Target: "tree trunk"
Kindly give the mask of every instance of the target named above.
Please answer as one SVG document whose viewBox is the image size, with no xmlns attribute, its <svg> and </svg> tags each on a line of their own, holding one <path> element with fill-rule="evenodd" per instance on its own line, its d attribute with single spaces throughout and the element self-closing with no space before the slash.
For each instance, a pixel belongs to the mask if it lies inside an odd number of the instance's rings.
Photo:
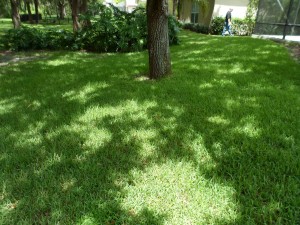
<svg viewBox="0 0 300 225">
<path fill-rule="evenodd" d="M 167 75 L 171 74 L 171 65 L 169 45 L 168 24 L 168 0 L 148 0 L 146 9 L 147 11 L 148 40 L 149 65 L 149 75 L 150 79 L 157 79 Z"/>
<path fill-rule="evenodd" d="M 180 20 L 181 18 L 181 7 L 182 5 L 181 0 L 177 0 L 177 19 Z"/>
<path fill-rule="evenodd" d="M 210 0 L 206 2 L 208 3 L 208 5 L 206 9 L 206 12 L 204 13 L 202 18 L 202 22 L 204 26 L 210 26 L 210 25 L 212 18 L 213 13 L 215 4 L 215 0 Z"/>
<path fill-rule="evenodd" d="M 88 9 L 88 0 L 81 0 L 80 9 L 79 7 L 80 13 L 80 14 L 84 14 L 87 13 Z M 86 18 L 86 19 L 83 20 L 82 25 L 83 27 L 87 27 L 91 25 L 91 21 L 90 20 Z"/>
<path fill-rule="evenodd" d="M 178 8 L 178 0 L 173 0 L 173 7 L 172 11 L 173 9 L 172 15 L 175 16 L 176 16 L 176 12 Z"/>
<path fill-rule="evenodd" d="M 74 32 L 77 32 L 78 31 L 80 27 L 78 15 L 79 5 L 79 0 L 69 0 L 72 12 L 73 29 Z"/>
<path fill-rule="evenodd" d="M 37 25 L 39 22 L 39 10 L 38 9 L 39 5 L 39 1 L 38 0 L 34 0 L 35 10 L 35 20 Z"/>
<path fill-rule="evenodd" d="M 10 0 L 11 4 L 12 16 L 12 21 L 15 29 L 20 27 L 21 25 L 20 17 L 19 12 L 19 7 L 18 0 Z"/>
<path fill-rule="evenodd" d="M 32 13 L 31 12 L 30 1 L 28 0 L 26 0 L 26 5 L 28 13 L 28 18 L 30 23 L 32 24 L 33 22 Z"/>
<path fill-rule="evenodd" d="M 65 7 L 66 6 L 64 2 L 65 1 L 59 1 L 57 5 L 59 12 L 59 18 L 63 20 L 64 19 L 66 14 Z"/>
</svg>

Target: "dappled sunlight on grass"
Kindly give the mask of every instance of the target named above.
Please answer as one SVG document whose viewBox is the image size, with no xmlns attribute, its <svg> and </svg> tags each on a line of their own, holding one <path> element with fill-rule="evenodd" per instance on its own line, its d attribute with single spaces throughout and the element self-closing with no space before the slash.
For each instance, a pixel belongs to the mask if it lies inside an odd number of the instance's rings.
<svg viewBox="0 0 300 225">
<path fill-rule="evenodd" d="M 69 101 L 77 101 L 82 103 L 86 103 L 89 100 L 97 95 L 97 91 L 98 92 L 102 89 L 109 88 L 109 84 L 108 84 L 105 82 L 101 82 L 97 83 L 92 83 L 94 84 L 88 83 L 86 86 L 82 87 L 81 87 L 77 90 L 72 90 L 67 92 L 62 95 L 62 97 L 67 99 Z"/>
<path fill-rule="evenodd" d="M 205 224 L 212 223 L 216 221 L 233 222 L 237 217 L 237 210 L 234 198 L 235 190 L 231 187 L 225 185 L 209 182 L 205 177 L 199 176 L 191 163 L 185 161 L 179 162 L 169 161 L 160 165 L 150 165 L 145 171 L 135 170 L 131 170 L 132 180 L 129 185 L 124 188 L 127 192 L 127 197 L 123 200 L 122 205 L 126 210 L 132 210 L 138 215 L 144 205 L 158 214 L 162 212 L 166 213 L 166 219 L 169 224 Z M 197 207 L 201 205 L 202 210 Z"/>
<path fill-rule="evenodd" d="M 17 97 L 9 99 L 4 99 L 0 101 L 0 114 L 9 113 L 7 112 L 12 112 L 18 103 L 18 102 L 21 98 L 20 97 Z"/>
<path fill-rule="evenodd" d="M 113 54 L 98 54 L 82 52 L 48 52 L 46 58 L 2 66 L 0 74 L 0 188 L 0 223 L 5 224 L 78 224 L 248 224 L 296 224 L 299 217 L 298 207 L 299 173 L 299 93 L 299 65 L 292 61 L 284 49 L 269 41 L 246 38 L 227 38 L 199 35 L 184 31 L 182 35 L 182 45 L 171 47 L 173 70 L 172 76 L 158 81 L 144 79 L 147 69 L 147 53 Z"/>
<path fill-rule="evenodd" d="M 68 60 L 65 59 L 61 60 L 63 59 L 58 59 L 56 60 L 52 60 L 46 63 L 48 64 L 45 65 L 52 66 L 61 66 L 71 64 L 75 64 L 75 63 L 72 59 Z"/>
<path fill-rule="evenodd" d="M 255 118 L 253 118 L 253 116 L 243 118 L 240 122 L 240 126 L 239 124 L 234 130 L 236 132 L 252 138 L 256 137 L 260 137 L 261 133 L 261 131 L 259 127 L 259 124 L 258 126 L 256 121 L 255 123 Z"/>
<path fill-rule="evenodd" d="M 208 120 L 209 122 L 221 125 L 229 125 L 230 123 L 230 121 L 222 116 L 218 116 L 218 115 L 216 116 L 212 116 L 208 118 Z"/>
</svg>

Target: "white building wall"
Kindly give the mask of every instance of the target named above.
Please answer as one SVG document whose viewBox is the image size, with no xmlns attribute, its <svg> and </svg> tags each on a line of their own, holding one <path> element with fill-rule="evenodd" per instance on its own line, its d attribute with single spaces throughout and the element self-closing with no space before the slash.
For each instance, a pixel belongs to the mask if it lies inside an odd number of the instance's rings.
<svg viewBox="0 0 300 225">
<path fill-rule="evenodd" d="M 104 5 L 106 2 L 106 4 L 110 3 L 122 10 L 129 12 L 132 12 L 138 5 L 136 0 L 125 0 L 118 3 L 117 4 L 115 0 L 104 0 Z"/>
<path fill-rule="evenodd" d="M 250 0 L 215 0 L 215 5 L 213 15 L 213 17 L 225 17 L 226 14 L 229 9 L 231 8 L 233 9 L 232 16 L 234 18 L 245 18 L 246 16 L 247 8 L 249 1 Z"/>
</svg>

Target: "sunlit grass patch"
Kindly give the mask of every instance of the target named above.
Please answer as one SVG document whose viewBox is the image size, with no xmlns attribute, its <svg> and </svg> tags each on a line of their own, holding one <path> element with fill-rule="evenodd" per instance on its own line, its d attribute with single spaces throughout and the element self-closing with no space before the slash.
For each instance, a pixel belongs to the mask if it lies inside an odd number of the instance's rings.
<svg viewBox="0 0 300 225">
<path fill-rule="evenodd" d="M 157 82 L 145 78 L 147 67 L 147 53 L 113 54 L 96 54 L 84 52 L 30 52 L 18 53 L 17 57 L 37 57 L 29 61 L 20 60 L 0 67 L 0 224 L 7 224 L 215 224 L 299 224 L 299 177 L 300 173 L 299 144 L 300 111 L 299 64 L 292 60 L 284 48 L 272 42 L 244 37 L 225 38 L 199 35 L 183 31 L 181 45 L 171 47 L 173 75 Z"/>
<path fill-rule="evenodd" d="M 215 183 L 215 180 L 208 180 L 203 176 L 199 175 L 191 163 L 183 161 L 175 162 L 169 161 L 160 165 L 151 165 L 145 171 L 133 170 L 131 183 L 124 188 L 128 193 L 126 198 L 123 201 L 122 205 L 126 210 L 130 210 L 138 215 L 142 211 L 145 206 L 154 212 L 158 215 L 162 213 L 164 215 L 166 223 L 171 224 L 207 224 L 221 222 L 225 223 L 234 222 L 237 217 L 237 206 L 234 198 L 235 192 L 234 188 L 224 185 Z"/>
</svg>

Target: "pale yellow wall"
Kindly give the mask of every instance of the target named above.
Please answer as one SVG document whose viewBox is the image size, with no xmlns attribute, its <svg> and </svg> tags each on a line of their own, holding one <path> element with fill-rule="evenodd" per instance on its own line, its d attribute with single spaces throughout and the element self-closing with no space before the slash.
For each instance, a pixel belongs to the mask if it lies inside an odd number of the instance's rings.
<svg viewBox="0 0 300 225">
<path fill-rule="evenodd" d="M 168 0 L 168 10 L 170 15 L 172 15 L 173 9 L 173 0 Z"/>
<path fill-rule="evenodd" d="M 211 1 L 210 4 L 207 5 L 205 9 L 201 6 L 200 5 L 199 12 L 198 23 L 205 26 L 209 26 L 214 6 L 213 1 Z M 182 0 L 181 16 L 181 20 L 188 23 L 191 22 L 191 16 L 192 4 L 192 0 L 184 0 L 183 2 Z"/>
<path fill-rule="evenodd" d="M 181 18 L 179 19 L 185 22 L 189 23 L 191 19 L 192 1 L 191 0 L 184 0 L 183 2 L 182 0 L 181 13 L 180 12 Z"/>
</svg>

